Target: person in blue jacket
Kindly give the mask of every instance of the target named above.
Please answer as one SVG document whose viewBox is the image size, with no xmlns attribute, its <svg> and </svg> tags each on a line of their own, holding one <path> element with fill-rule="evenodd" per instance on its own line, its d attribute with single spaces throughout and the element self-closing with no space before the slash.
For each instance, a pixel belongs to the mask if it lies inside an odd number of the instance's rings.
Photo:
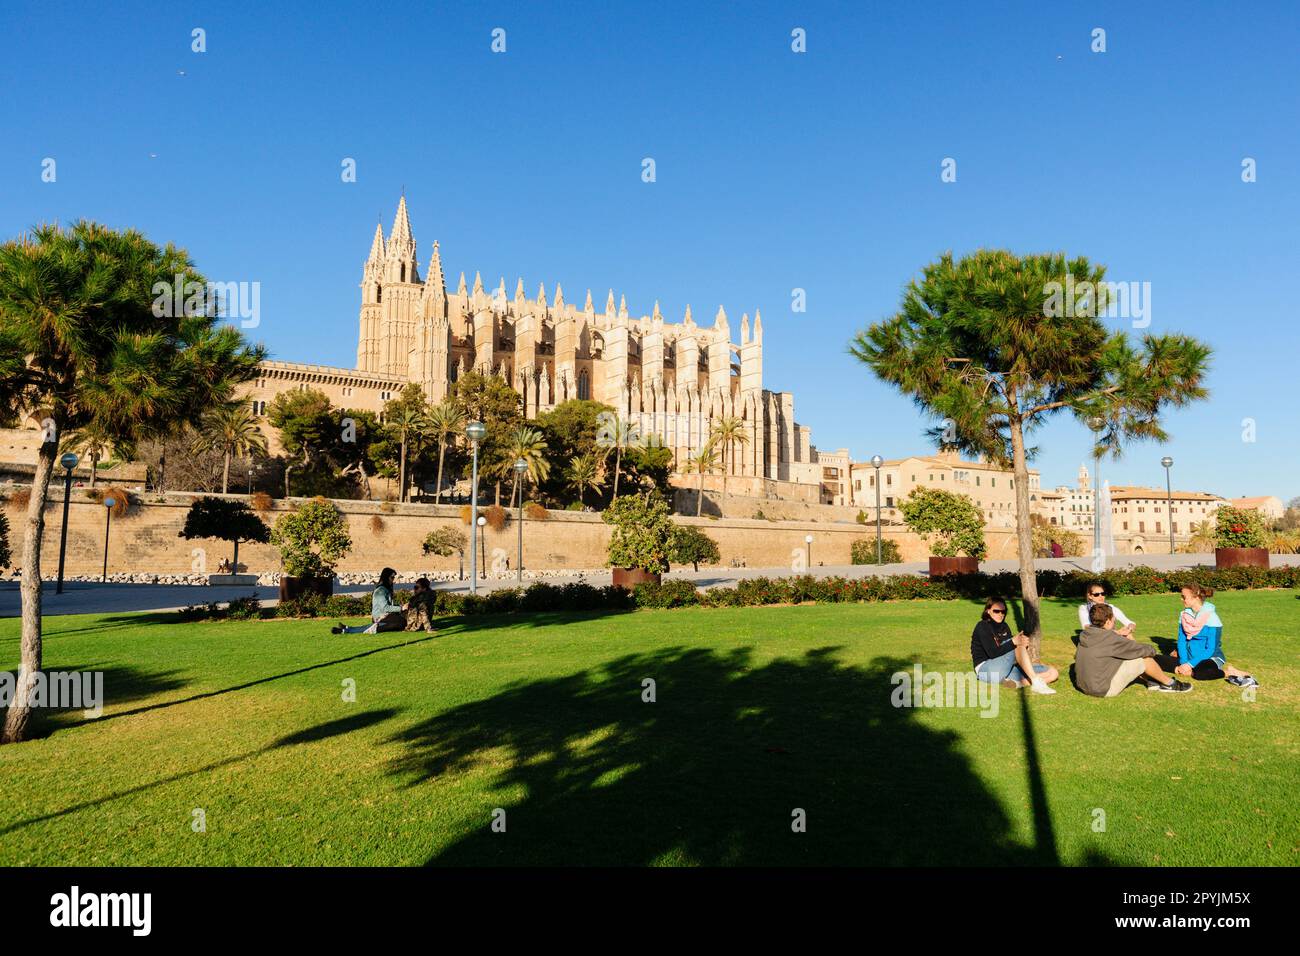
<svg viewBox="0 0 1300 956">
<path fill-rule="evenodd" d="M 407 605 L 397 605 L 393 591 L 396 574 L 394 569 L 387 567 L 381 570 L 379 581 L 372 593 L 372 623 L 367 626 L 348 626 L 340 621 L 330 631 L 334 634 L 372 634 L 381 632 L 401 630 L 405 629 Z"/>
<path fill-rule="evenodd" d="M 1184 607 L 1178 618 L 1177 651 L 1169 655 L 1159 655 L 1156 660 L 1164 670 L 1201 680 L 1225 679 L 1228 683 L 1243 687 L 1259 686 L 1258 681 L 1251 675 L 1227 663 L 1222 644 L 1223 625 L 1216 608 L 1208 599 L 1213 596 L 1213 588 L 1198 586 L 1183 587 L 1181 591 Z"/>
</svg>

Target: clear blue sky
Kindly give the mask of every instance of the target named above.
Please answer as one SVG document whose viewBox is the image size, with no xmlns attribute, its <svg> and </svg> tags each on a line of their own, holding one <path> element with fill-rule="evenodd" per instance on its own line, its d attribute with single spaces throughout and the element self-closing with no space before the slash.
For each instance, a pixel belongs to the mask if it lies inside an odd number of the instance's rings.
<svg viewBox="0 0 1300 956">
<path fill-rule="evenodd" d="M 437 238 L 451 279 L 481 269 L 486 283 L 562 284 L 570 302 L 592 289 L 599 308 L 610 286 L 640 315 L 657 300 L 673 322 L 689 302 L 698 321 L 762 309 L 766 338 L 765 385 L 796 393 L 796 414 L 821 448 L 849 447 L 856 458 L 925 452 L 924 423 L 908 401 L 877 382 L 844 351 L 852 332 L 893 312 L 905 283 L 939 253 L 991 246 L 1086 255 L 1108 266 L 1110 279 L 1152 283 L 1152 331 L 1183 330 L 1214 345 L 1211 400 L 1169 417 L 1169 446 L 1138 445 L 1106 470 L 1114 482 L 1162 484 L 1161 454 L 1175 456 L 1175 485 L 1233 495 L 1300 495 L 1300 335 L 1292 287 L 1300 255 L 1299 4 L 963 3 L 828 4 L 440 3 L 4 3 L 0 8 L 0 234 L 13 237 L 35 221 L 88 217 L 187 247 L 209 278 L 261 282 L 261 336 L 277 358 L 350 366 L 355 361 L 360 272 L 378 216 L 387 228 L 404 185 L 423 267 Z M 1087 435 L 1065 418 L 1040 433 L 1044 484 L 1070 482 L 1087 452 Z M 807 289 L 808 312 L 791 313 L 791 289 Z M 790 51 L 792 28 L 807 29 L 807 54 Z M 206 29 L 208 53 L 190 52 L 192 28 Z M 1089 52 L 1093 27 L 1106 29 L 1107 53 Z M 957 159 L 957 183 L 939 181 L 944 157 Z M 340 182 L 343 158 L 357 159 L 358 182 Z M 1257 160 L 1258 182 L 1241 182 L 1242 158 Z M 40 182 L 43 158 L 57 160 L 57 183 Z M 505 28 L 507 53 L 491 53 L 491 30 Z M 655 158 L 658 182 L 642 183 L 641 160 Z M 1257 442 L 1242 442 L 1242 419 L 1257 421 Z"/>
</svg>

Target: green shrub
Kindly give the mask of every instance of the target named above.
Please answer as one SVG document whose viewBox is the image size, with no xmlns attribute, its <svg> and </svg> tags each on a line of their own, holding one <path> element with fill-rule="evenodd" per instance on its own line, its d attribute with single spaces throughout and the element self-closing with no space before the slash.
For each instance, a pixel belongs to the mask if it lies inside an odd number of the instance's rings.
<svg viewBox="0 0 1300 956">
<path fill-rule="evenodd" d="M 324 498 L 316 498 L 303 504 L 294 511 L 281 515 L 272 532 L 271 541 L 281 552 L 284 572 L 291 576 L 328 576 L 333 574 L 334 567 L 350 550 L 352 545 L 345 517 L 333 503 Z"/>
<path fill-rule="evenodd" d="M 633 595 L 635 606 L 639 608 L 671 608 L 696 605 L 700 603 L 700 593 L 692 582 L 681 580 L 673 580 L 659 583 L 643 583 L 636 586 Z"/>
<path fill-rule="evenodd" d="M 7 516 L 0 510 L 0 568 L 8 568 L 11 564 L 11 552 L 8 538 L 9 526 Z"/>
<path fill-rule="evenodd" d="M 851 563 L 855 565 L 874 565 L 878 563 L 876 559 L 877 553 L 876 541 L 873 537 L 854 540 L 851 545 Z M 902 561 L 899 545 L 895 540 L 881 538 L 881 564 L 894 564 Z"/>
<path fill-rule="evenodd" d="M 1257 510 L 1223 506 L 1215 514 L 1216 532 L 1215 530 L 1216 548 L 1259 548 L 1268 546 L 1268 535 L 1262 515 Z"/>
<path fill-rule="evenodd" d="M 722 560 L 717 542 L 704 532 L 693 526 L 685 525 L 676 525 L 673 530 L 670 540 L 668 557 L 670 562 L 681 565 L 691 564 L 696 572 L 700 563 L 713 564 Z"/>
<path fill-rule="evenodd" d="M 658 494 L 646 492 L 621 496 L 603 512 L 602 519 L 613 528 L 608 548 L 608 565 L 616 568 L 638 569 L 651 573 L 667 571 L 669 564 L 669 551 L 674 529 L 667 502 Z"/>
<path fill-rule="evenodd" d="M 937 489 L 921 487 L 914 490 L 910 496 L 899 503 L 899 508 L 908 527 L 926 540 L 935 556 L 952 557 L 962 554 L 977 558 L 985 558 L 986 548 L 983 532 L 984 520 L 979 508 L 968 496 Z"/>
</svg>

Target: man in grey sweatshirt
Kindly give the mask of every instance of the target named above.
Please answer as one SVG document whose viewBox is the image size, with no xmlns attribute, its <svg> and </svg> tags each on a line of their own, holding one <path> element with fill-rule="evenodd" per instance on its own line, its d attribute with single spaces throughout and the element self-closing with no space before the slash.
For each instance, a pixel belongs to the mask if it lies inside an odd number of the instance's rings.
<svg viewBox="0 0 1300 956">
<path fill-rule="evenodd" d="M 1114 697 L 1136 679 L 1144 676 L 1147 690 L 1169 692 L 1186 692 L 1192 690 L 1191 685 L 1167 676 L 1154 659 L 1158 649 L 1150 645 L 1140 643 L 1115 631 L 1115 617 L 1113 609 L 1108 604 L 1094 604 L 1088 609 L 1090 625 L 1082 630 L 1076 655 L 1075 674 L 1077 684 L 1084 693 L 1098 697 Z"/>
</svg>

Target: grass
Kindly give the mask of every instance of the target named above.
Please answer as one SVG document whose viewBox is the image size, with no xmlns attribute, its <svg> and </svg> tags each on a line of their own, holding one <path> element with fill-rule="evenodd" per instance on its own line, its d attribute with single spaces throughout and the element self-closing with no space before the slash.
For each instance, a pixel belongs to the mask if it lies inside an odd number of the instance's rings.
<svg viewBox="0 0 1300 956">
<path fill-rule="evenodd" d="M 916 602 L 474 619 L 454 622 L 438 635 L 331 636 L 325 623 L 306 621 L 181 624 L 164 615 L 76 616 L 47 619 L 46 669 L 104 670 L 107 706 L 98 721 L 67 711 L 45 716 L 40 740 L 0 749 L 0 865 L 667 864 L 967 864 L 1296 865 L 1300 858 L 1298 715 L 1300 595 L 1290 590 L 1217 595 L 1230 660 L 1253 671 L 1263 684 L 1254 703 L 1221 681 L 1175 697 L 1131 689 L 1112 701 L 1085 697 L 1063 680 L 1054 698 L 1001 691 L 997 718 L 982 718 L 976 709 L 893 708 L 891 674 L 919 660 L 926 670 L 968 670 L 968 637 L 980 607 L 966 602 Z M 1044 607 L 1044 659 L 1068 669 L 1075 606 L 1051 601 Z M 1169 632 L 1179 602 L 1163 594 L 1119 601 L 1146 639 Z M 17 669 L 19 623 L 0 620 L 0 669 Z M 494 809 L 506 810 L 506 833 L 491 832 Z M 791 832 L 794 809 L 806 811 L 807 832 Z M 646 678 L 654 679 L 655 703 L 642 702 Z M 205 813 L 206 832 L 194 832 L 195 810 Z M 343 700 L 347 681 L 355 682 L 355 702 Z"/>
</svg>

